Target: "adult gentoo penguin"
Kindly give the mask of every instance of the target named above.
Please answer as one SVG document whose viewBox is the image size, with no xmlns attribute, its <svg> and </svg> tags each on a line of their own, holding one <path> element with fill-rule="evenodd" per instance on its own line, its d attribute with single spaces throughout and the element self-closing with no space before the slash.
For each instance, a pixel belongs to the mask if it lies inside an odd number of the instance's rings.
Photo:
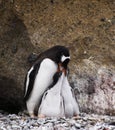
<svg viewBox="0 0 115 130">
<path fill-rule="evenodd" d="M 54 84 L 53 78 L 57 71 L 60 71 L 61 67 L 66 73 L 68 63 L 70 59 L 70 56 L 69 51 L 66 47 L 57 45 L 59 46 L 55 46 L 45 51 L 39 55 L 37 60 L 34 65 L 30 68 L 27 74 L 25 82 L 24 97 L 25 102 L 26 100 L 26 105 L 30 116 L 33 117 L 38 116 L 38 109 L 40 105 L 41 99 L 44 93 L 48 88 L 50 86 L 53 84 L 54 85 L 56 84 L 57 80 L 54 81 L 56 81 Z"/>
</svg>

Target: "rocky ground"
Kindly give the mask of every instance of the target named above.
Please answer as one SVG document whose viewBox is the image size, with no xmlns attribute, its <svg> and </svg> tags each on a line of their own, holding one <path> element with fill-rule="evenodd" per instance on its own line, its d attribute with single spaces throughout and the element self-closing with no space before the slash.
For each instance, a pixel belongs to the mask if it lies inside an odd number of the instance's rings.
<svg viewBox="0 0 115 130">
<path fill-rule="evenodd" d="M 70 76 L 69 80 L 72 86 L 75 90 L 76 96 L 80 107 L 80 111 L 87 113 L 93 113 L 111 115 L 115 115 L 115 0 L 49 0 L 22 0 L 0 0 L 0 109 L 8 111 L 13 113 L 17 113 L 24 108 L 23 99 L 24 80 L 28 70 L 32 64 L 31 61 L 30 55 L 34 54 L 38 55 L 45 50 L 55 45 L 63 45 L 69 48 L 70 52 L 71 60 L 69 66 L 70 72 Z"/>
<path fill-rule="evenodd" d="M 68 119 L 64 118 L 51 118 L 37 119 L 33 119 L 28 116 L 27 115 L 23 113 L 15 114 L 11 114 L 5 113 L 1 111 L 0 116 L 0 130 L 115 130 L 115 116 L 99 115 L 95 115 L 93 114 L 89 115 L 85 113 L 81 113 L 79 117 L 77 118 L 72 118 Z"/>
</svg>

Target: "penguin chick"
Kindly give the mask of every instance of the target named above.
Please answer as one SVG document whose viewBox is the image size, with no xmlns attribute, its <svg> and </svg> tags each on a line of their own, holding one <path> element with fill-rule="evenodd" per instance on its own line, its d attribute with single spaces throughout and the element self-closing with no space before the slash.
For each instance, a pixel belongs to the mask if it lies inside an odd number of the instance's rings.
<svg viewBox="0 0 115 130">
<path fill-rule="evenodd" d="M 64 112 L 63 99 L 61 95 L 62 84 L 63 84 L 64 73 L 61 73 L 61 76 L 59 72 L 57 72 L 56 75 L 60 76 L 57 78 L 59 78 L 55 85 L 53 87 L 46 91 L 42 99 L 41 105 L 40 106 L 39 110 L 38 114 L 39 112 L 39 117 L 41 117 L 41 115 L 44 115 L 44 117 L 64 117 Z"/>
</svg>

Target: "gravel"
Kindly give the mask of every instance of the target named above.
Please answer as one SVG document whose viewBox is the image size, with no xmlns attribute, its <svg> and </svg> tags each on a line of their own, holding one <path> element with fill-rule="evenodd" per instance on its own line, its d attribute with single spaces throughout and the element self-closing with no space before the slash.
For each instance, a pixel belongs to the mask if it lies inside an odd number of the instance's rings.
<svg viewBox="0 0 115 130">
<path fill-rule="evenodd" d="M 18 115 L 14 114 L 9 114 L 4 112 L 0 112 L 0 130 L 115 130 L 115 116 L 99 115 L 91 114 L 89 115 L 85 113 L 81 113 L 79 117 L 77 118 L 54 118 L 54 117 L 39 119 L 35 119 L 31 118 L 23 112 L 24 113 L 19 113 Z"/>
</svg>

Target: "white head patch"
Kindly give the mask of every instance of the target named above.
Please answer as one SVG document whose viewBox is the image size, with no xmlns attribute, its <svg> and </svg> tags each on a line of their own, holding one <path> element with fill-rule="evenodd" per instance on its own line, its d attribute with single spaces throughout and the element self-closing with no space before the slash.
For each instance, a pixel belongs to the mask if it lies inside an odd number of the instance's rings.
<svg viewBox="0 0 115 130">
<path fill-rule="evenodd" d="M 67 56 L 67 57 L 63 55 L 62 54 L 61 61 L 62 62 L 63 62 L 67 59 L 70 59 L 70 56 Z"/>
</svg>

